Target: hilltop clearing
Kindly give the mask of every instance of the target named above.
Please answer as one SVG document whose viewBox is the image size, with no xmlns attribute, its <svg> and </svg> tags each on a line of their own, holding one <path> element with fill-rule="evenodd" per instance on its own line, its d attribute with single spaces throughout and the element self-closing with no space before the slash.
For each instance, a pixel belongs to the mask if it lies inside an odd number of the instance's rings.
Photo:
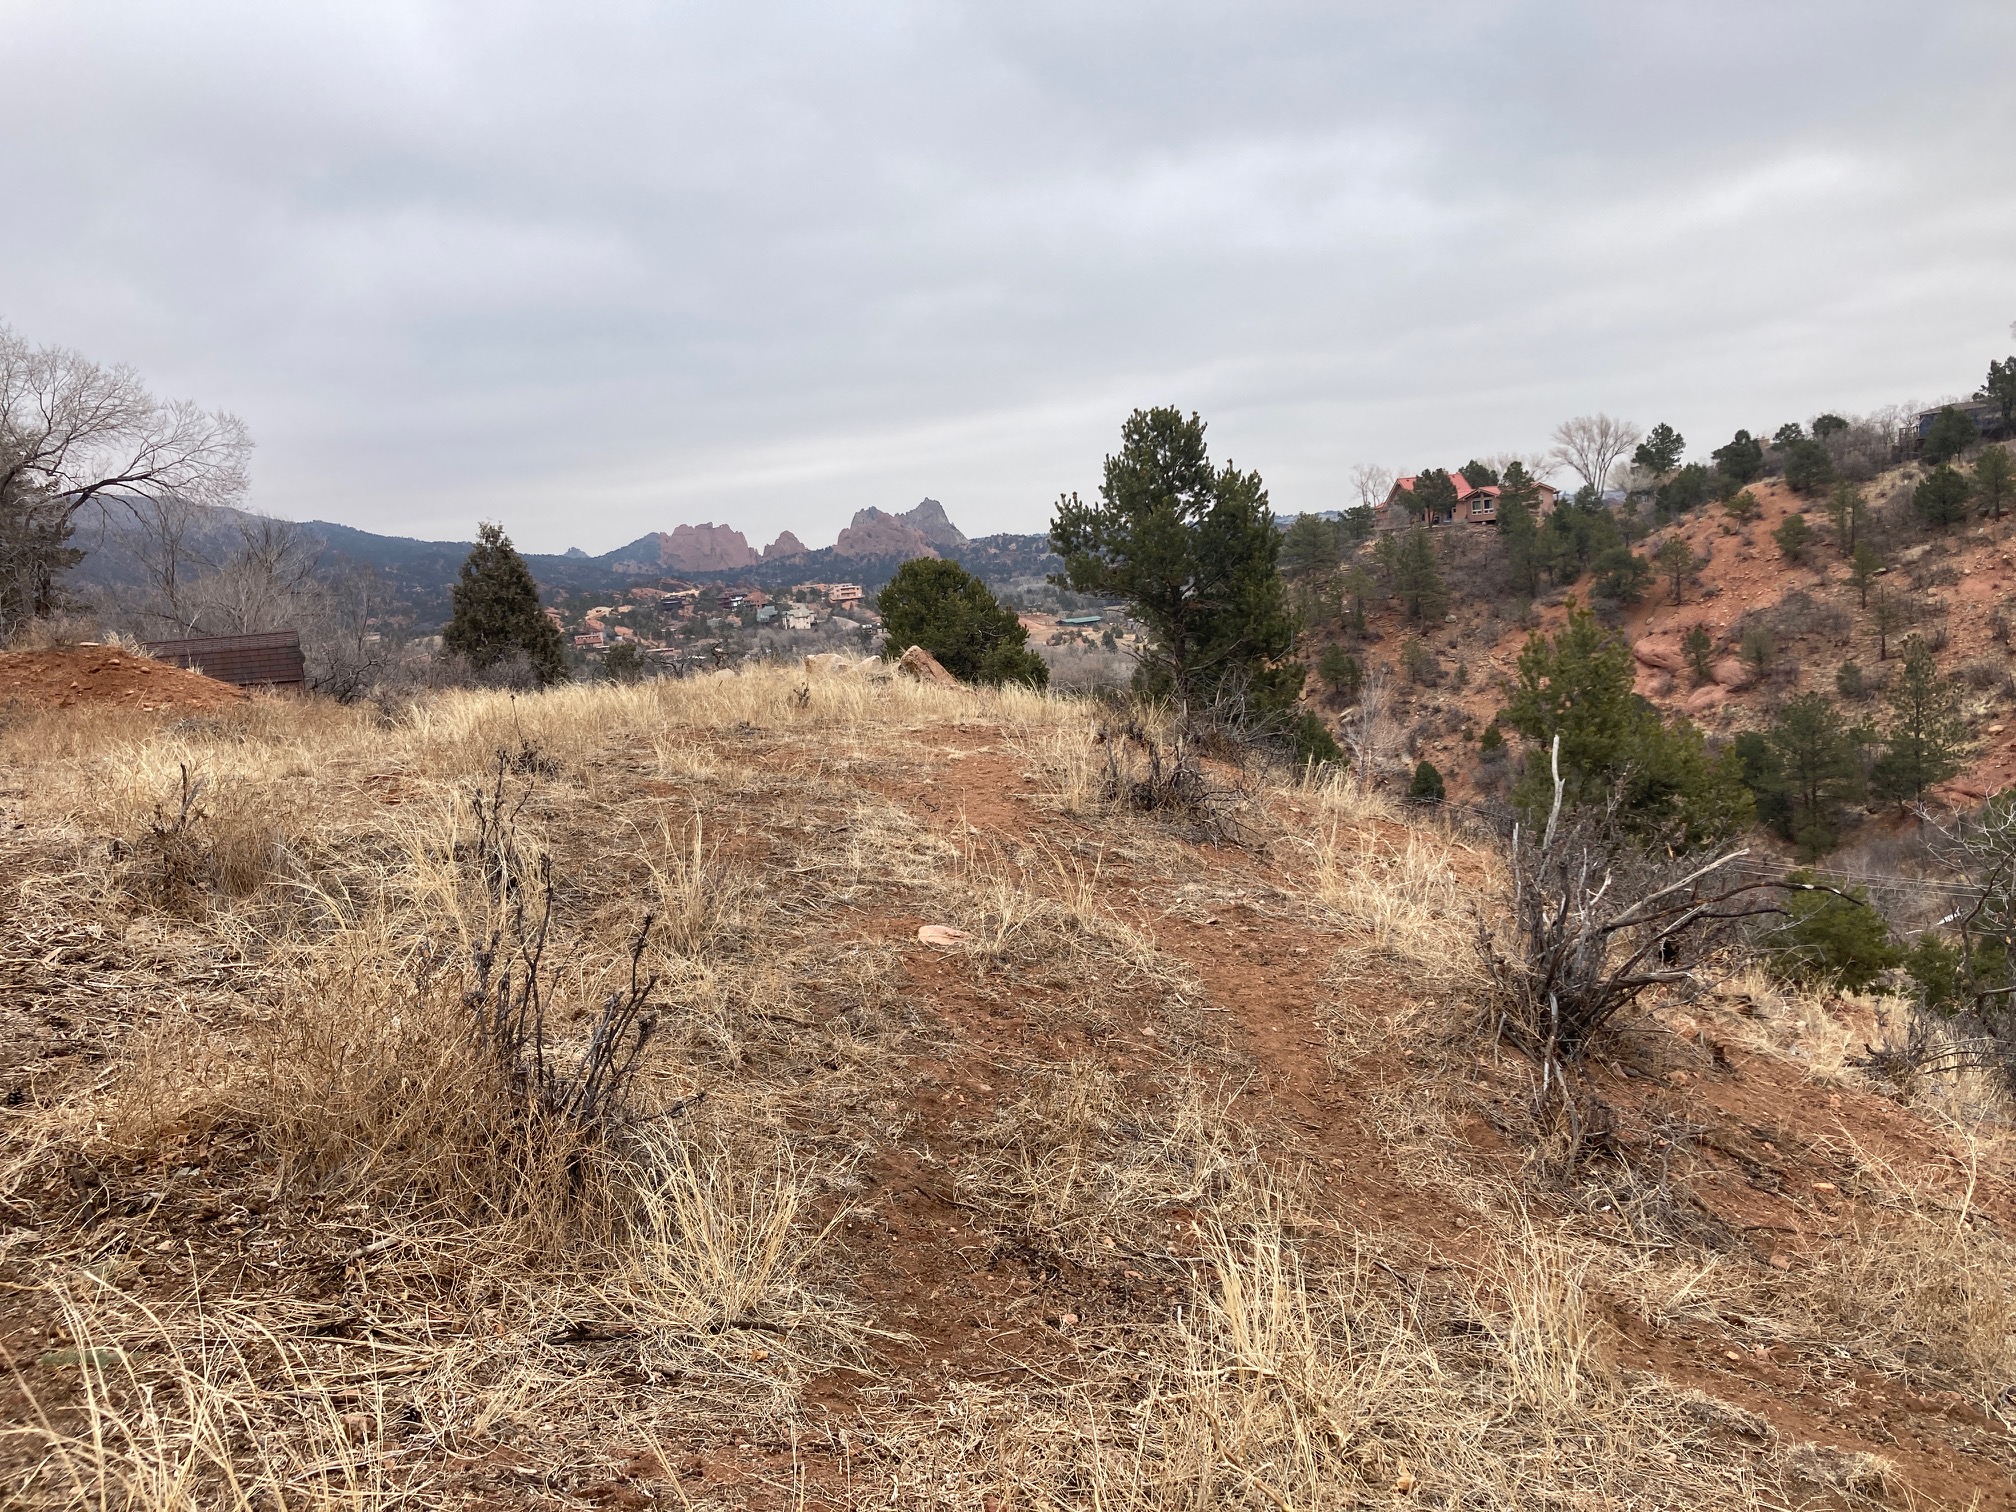
<svg viewBox="0 0 2016 1512">
<path fill-rule="evenodd" d="M 1925 1077 L 1907 1102 L 1862 1079 L 1847 1052 L 1894 1029 L 1894 1002 L 1785 994 L 1735 957 L 1698 991 L 1650 1003 L 1600 1048 L 1581 1088 L 1593 1129 L 1572 1166 L 1532 1120 L 1533 1067 L 1494 1038 L 1475 920 L 1504 906 L 1497 843 L 1334 782 L 1300 781 L 1228 746 L 1166 783 L 1164 733 L 1061 698 L 770 671 L 689 681 L 434 697 L 399 714 L 257 699 L 194 721 L 104 706 L 17 713 L 0 731 L 0 1117 L 0 1341 L 11 1360 L 3 1480 L 12 1504 L 91 1507 L 1526 1507 L 1743 1508 L 2016 1505 L 2014 1185 L 2002 1101 L 1976 1084 Z"/>
</svg>

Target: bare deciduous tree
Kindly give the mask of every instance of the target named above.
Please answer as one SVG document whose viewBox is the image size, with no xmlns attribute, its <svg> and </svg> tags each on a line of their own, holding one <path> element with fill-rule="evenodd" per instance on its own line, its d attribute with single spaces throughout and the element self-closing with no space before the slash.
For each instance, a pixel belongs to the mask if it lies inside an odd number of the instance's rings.
<svg viewBox="0 0 2016 1512">
<path fill-rule="evenodd" d="M 1374 508 L 1384 503 L 1391 491 L 1396 476 L 1392 469 L 1375 464 L 1360 464 L 1352 470 L 1351 481 L 1361 505 Z"/>
<path fill-rule="evenodd" d="M 1599 414 L 1572 418 L 1555 427 L 1549 458 L 1568 468 L 1599 493 L 1606 487 L 1611 473 L 1619 461 L 1635 447 L 1642 434 L 1635 424 Z"/>
<path fill-rule="evenodd" d="M 1340 733 L 1351 758 L 1353 774 L 1361 787 L 1369 791 L 1375 784 L 1380 771 L 1390 763 L 1399 747 L 1400 731 L 1390 713 L 1390 679 L 1384 667 L 1374 667 L 1367 672 L 1360 687 L 1357 705 L 1344 721 Z"/>
<path fill-rule="evenodd" d="M 32 347 L 8 328 L 0 325 L 0 631 L 54 609 L 59 575 L 78 556 L 68 543 L 77 512 L 96 499 L 136 502 L 178 497 L 199 504 L 227 504 L 243 494 L 250 443 L 241 420 L 185 402 L 163 403 L 152 396 L 129 368 L 102 366 L 64 348 Z"/>
</svg>

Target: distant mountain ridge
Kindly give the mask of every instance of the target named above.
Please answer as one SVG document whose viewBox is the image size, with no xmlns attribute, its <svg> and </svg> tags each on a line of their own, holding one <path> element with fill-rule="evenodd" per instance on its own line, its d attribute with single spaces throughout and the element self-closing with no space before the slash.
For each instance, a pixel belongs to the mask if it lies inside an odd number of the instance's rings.
<svg viewBox="0 0 2016 1512">
<path fill-rule="evenodd" d="M 524 553 L 527 564 L 544 592 L 615 592 L 645 580 L 673 578 L 698 582 L 743 582 L 775 591 L 811 581 L 856 581 L 872 592 L 887 581 L 903 561 L 918 557 L 951 557 L 996 587 L 1034 583 L 1062 568 L 1044 536 L 1004 534 L 973 540 L 957 528 L 939 501 L 927 498 L 903 513 L 863 508 L 831 547 L 809 549 L 788 529 L 758 553 L 739 529 L 710 522 L 649 533 L 598 557 L 576 547 L 558 554 Z M 449 593 L 472 544 L 379 534 L 336 522 L 309 520 L 299 528 L 323 544 L 323 571 L 332 575 L 363 567 L 375 573 L 422 626 L 438 625 L 448 617 Z M 110 505 L 94 511 L 76 541 L 88 554 L 73 576 L 79 584 L 110 588 L 136 584 L 142 575 L 131 548 L 132 521 Z M 208 510 L 201 535 L 215 556 L 227 553 L 234 537 L 233 522 L 252 518 L 239 510 Z"/>
</svg>

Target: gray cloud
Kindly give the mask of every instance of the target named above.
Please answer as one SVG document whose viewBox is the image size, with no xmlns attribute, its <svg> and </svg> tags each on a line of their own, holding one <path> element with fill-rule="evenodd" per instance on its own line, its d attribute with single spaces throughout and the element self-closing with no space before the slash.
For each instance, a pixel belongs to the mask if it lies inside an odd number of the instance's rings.
<svg viewBox="0 0 2016 1512">
<path fill-rule="evenodd" d="M 0 228 L 0 313 L 25 335 L 136 364 L 158 388 L 241 412 L 260 441 L 254 493 L 273 512 L 442 536 L 494 515 L 528 546 L 606 548 L 648 529 L 707 518 L 826 540 L 855 508 L 939 496 L 968 531 L 1039 528 L 1058 490 L 1090 487 L 1127 408 L 1165 401 L 1204 411 L 1218 451 L 1264 472 L 1282 509 L 1338 504 L 1354 461 L 1410 466 L 1539 445 L 1555 419 L 1593 409 L 1675 422 L 1703 450 L 1736 427 L 1961 390 L 1976 380 L 2016 315 L 2016 169 L 2009 164 L 2016 13 L 2004 3 L 1628 3 L 821 5 L 16 4 L 0 31 L 12 105 L 0 127 L 17 209 Z"/>
</svg>

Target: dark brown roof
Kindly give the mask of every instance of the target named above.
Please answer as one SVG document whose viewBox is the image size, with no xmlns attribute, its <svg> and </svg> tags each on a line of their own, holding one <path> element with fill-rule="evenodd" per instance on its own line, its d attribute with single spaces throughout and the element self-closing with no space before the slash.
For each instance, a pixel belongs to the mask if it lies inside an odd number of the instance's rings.
<svg viewBox="0 0 2016 1512">
<path fill-rule="evenodd" d="M 297 629 L 241 635 L 201 637 L 143 643 L 143 649 L 159 660 L 198 671 L 214 679 L 240 686 L 305 687 L 305 662 Z"/>
</svg>

